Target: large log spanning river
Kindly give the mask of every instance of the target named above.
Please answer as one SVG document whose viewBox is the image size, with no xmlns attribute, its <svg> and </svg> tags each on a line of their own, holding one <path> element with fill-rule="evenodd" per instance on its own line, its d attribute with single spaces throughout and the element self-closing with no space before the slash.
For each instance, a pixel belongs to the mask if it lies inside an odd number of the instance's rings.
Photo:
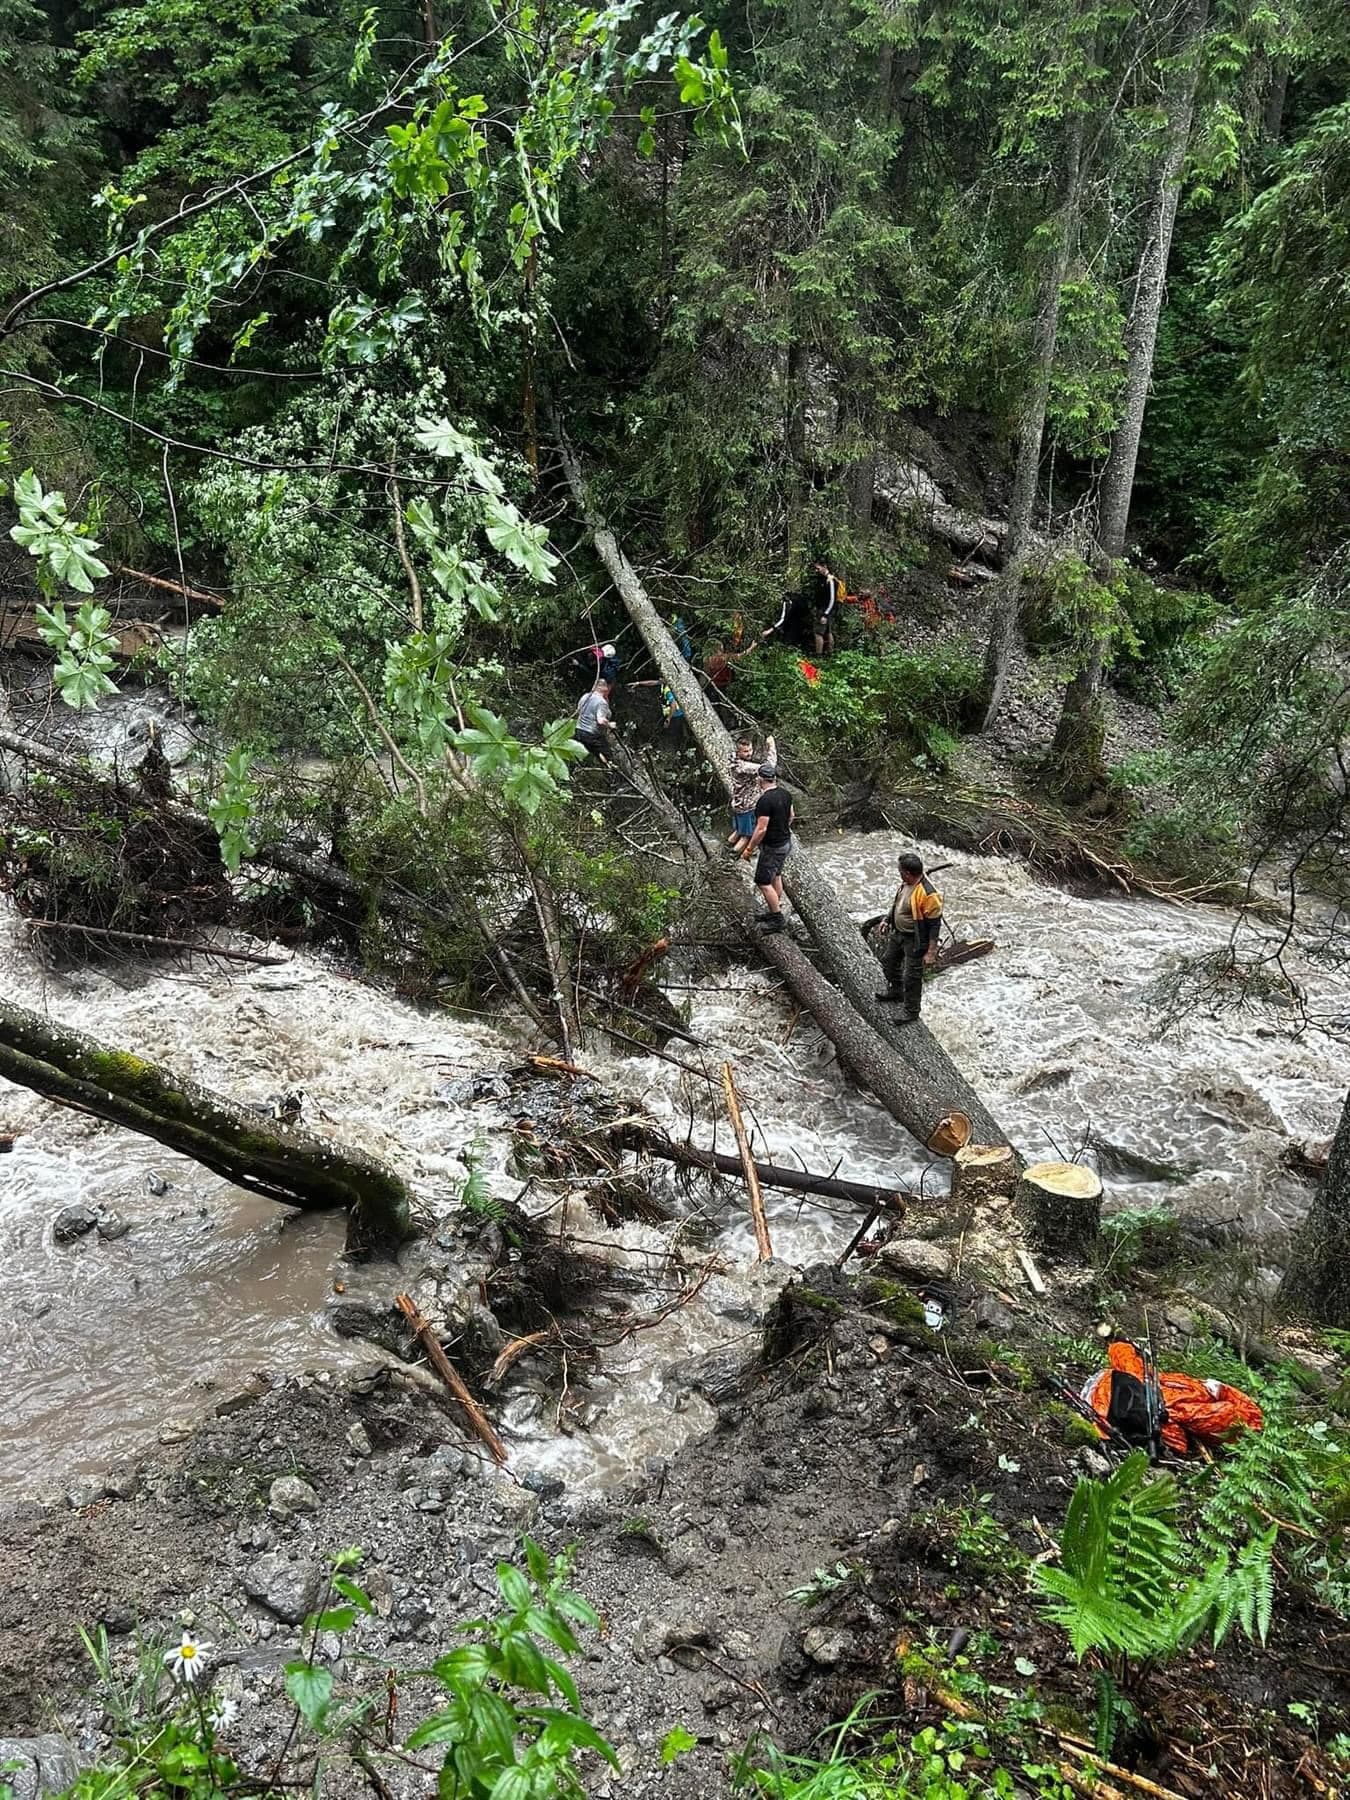
<svg viewBox="0 0 1350 1800">
<path fill-rule="evenodd" d="M 1090 1127 L 1116 1150 L 1105 1173 L 1109 1205 L 1154 1203 L 1242 1220 L 1257 1238 L 1282 1230 L 1307 1204 L 1309 1188 L 1281 1164 L 1291 1143 L 1328 1136 L 1350 1080 L 1350 1052 L 1334 1030 L 1291 1035 L 1291 1014 L 1269 1004 L 1215 1017 L 1202 1009 L 1161 1039 L 1156 987 L 1184 957 L 1223 946 L 1235 922 L 1225 910 L 1143 900 L 1074 898 L 1042 884 L 1018 863 L 921 847 L 941 862 L 949 916 L 963 934 L 995 937 L 998 950 L 932 983 L 925 1011 L 933 1029 L 1029 1158 L 1073 1154 Z M 19 1134 L 0 1164 L 0 1496 L 35 1492 L 153 1442 L 167 1423 L 201 1414 L 254 1369 L 334 1366 L 371 1353 L 336 1340 L 323 1321 L 344 1221 L 296 1214 L 245 1194 L 148 1143 L 0 1083 L 0 1131 Z M 284 968 L 43 973 L 12 914 L 0 917 L 0 979 L 6 993 L 247 1100 L 302 1087 L 310 1115 L 404 1171 L 431 1204 L 449 1208 L 463 1181 L 462 1151 L 476 1150 L 494 1193 L 514 1198 L 503 1112 L 468 1098 L 467 1079 L 518 1055 L 508 1018 L 440 1017 L 414 1010 L 302 953 Z M 687 988 L 673 967 L 671 998 L 690 1003 L 691 1029 L 706 1042 L 709 1070 L 731 1057 L 762 1155 L 899 1186 L 916 1185 L 931 1161 L 841 1075 L 811 1023 L 796 1022 L 767 971 L 740 967 Z M 540 1434 L 531 1459 L 554 1462 L 572 1480 L 603 1480 L 703 1426 L 706 1408 L 673 1405 L 663 1371 L 672 1360 L 745 1333 L 745 1310 L 721 1281 L 661 1327 L 622 1344 L 599 1385 L 593 1435 L 552 1441 L 539 1421 L 515 1418 L 518 1434 Z M 707 1087 L 656 1058 L 619 1059 L 595 1048 L 586 1063 L 683 1133 L 693 1108 L 695 1137 L 714 1141 Z M 816 851 L 858 917 L 882 908 L 904 839 L 881 833 L 829 838 Z M 857 1218 L 773 1192 L 767 1195 L 776 1254 L 798 1264 L 843 1247 Z M 127 1235 L 56 1246 L 50 1226 L 61 1208 L 82 1202 L 130 1225 Z M 1350 971 L 1293 959 L 1322 1017 L 1350 1016 Z M 720 1247 L 743 1266 L 754 1254 L 739 1195 L 727 1190 Z M 622 1258 L 661 1247 L 660 1230 L 634 1225 L 606 1234 Z M 1130 1158 L 1187 1170 L 1184 1183 L 1149 1179 Z"/>
</svg>

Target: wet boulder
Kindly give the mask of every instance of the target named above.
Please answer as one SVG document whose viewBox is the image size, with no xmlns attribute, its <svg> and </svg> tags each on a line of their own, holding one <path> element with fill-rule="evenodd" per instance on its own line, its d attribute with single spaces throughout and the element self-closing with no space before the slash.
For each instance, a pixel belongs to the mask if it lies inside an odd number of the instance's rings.
<svg viewBox="0 0 1350 1800">
<path fill-rule="evenodd" d="M 879 1259 L 888 1270 L 908 1281 L 940 1283 L 950 1279 L 953 1267 L 952 1255 L 940 1246 L 918 1239 L 893 1241 L 883 1246 L 879 1253 Z"/>
<path fill-rule="evenodd" d="M 80 1772 L 77 1758 L 65 1740 L 55 1733 L 31 1738 L 0 1738 L 0 1770 L 12 1763 L 17 1766 L 7 1769 L 3 1779 L 7 1782 L 15 1800 L 40 1800 L 44 1796 L 58 1794 L 76 1780 Z"/>
<path fill-rule="evenodd" d="M 64 1207 L 55 1217 L 52 1228 L 54 1242 L 58 1245 L 68 1245 L 87 1235 L 98 1226 L 98 1214 L 91 1208 L 81 1203 Z"/>
<path fill-rule="evenodd" d="M 316 1605 L 322 1576 L 318 1564 L 305 1559 L 293 1560 L 279 1550 L 260 1556 L 244 1574 L 244 1591 L 284 1623 L 299 1625 Z"/>
</svg>

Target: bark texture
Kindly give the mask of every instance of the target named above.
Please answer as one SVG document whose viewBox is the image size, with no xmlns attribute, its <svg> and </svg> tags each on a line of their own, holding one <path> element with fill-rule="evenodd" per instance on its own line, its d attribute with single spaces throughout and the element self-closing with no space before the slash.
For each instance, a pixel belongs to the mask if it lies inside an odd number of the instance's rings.
<svg viewBox="0 0 1350 1800">
<path fill-rule="evenodd" d="M 1335 1328 L 1350 1329 L 1350 1098 L 1348 1094 L 1327 1159 L 1326 1169 L 1307 1217 L 1296 1236 L 1281 1293 L 1283 1303 Z"/>
<path fill-rule="evenodd" d="M 993 591 L 983 679 L 983 730 L 988 731 L 998 718 L 1005 697 L 1010 663 L 1017 636 L 1022 584 L 1031 548 L 1046 414 L 1058 340 L 1061 294 L 1076 240 L 1083 181 L 1084 114 L 1076 112 L 1066 128 L 1060 207 L 1055 244 L 1041 280 L 1033 342 L 1031 374 L 1019 416 L 1018 444 L 1002 574 Z"/>
<path fill-rule="evenodd" d="M 891 1113 L 925 1143 L 943 1117 L 958 1110 L 968 1115 L 977 1138 L 995 1143 L 1008 1137 L 923 1023 L 899 1027 L 876 1000 L 880 970 L 856 923 L 842 905 L 832 883 L 797 843 L 786 869 L 785 887 L 813 940 L 829 978 L 812 964 L 788 932 L 764 936 L 759 946 L 836 1045 L 846 1063 Z M 731 740 L 689 665 L 684 660 L 609 527 L 592 506 L 579 463 L 565 442 L 561 449 L 568 480 L 600 556 L 647 649 L 684 710 L 688 726 L 718 779 L 730 793 Z M 730 867 L 710 862 L 707 874 L 720 900 L 747 923 L 754 917 L 754 899 Z M 671 824 L 688 842 L 689 828 L 677 813 Z"/>
<path fill-rule="evenodd" d="M 1033 1164 L 1024 1170 L 1016 1188 L 1016 1206 L 1033 1247 L 1070 1258 L 1087 1258 L 1099 1236 L 1102 1186 L 1095 1172 L 1080 1164 L 1052 1162 Z"/>
<path fill-rule="evenodd" d="M 1126 336 L 1127 364 L 1121 411 L 1099 490 L 1096 542 L 1097 562 L 1102 573 L 1123 554 L 1142 430 L 1150 388 L 1183 168 L 1190 142 L 1197 87 L 1202 65 L 1201 46 L 1209 15 L 1210 0 L 1185 0 L 1171 52 L 1173 59 L 1164 100 L 1168 123 L 1165 147 L 1153 176 L 1135 268 L 1133 296 Z M 1097 727 L 1106 643 L 1099 637 L 1068 687 L 1051 754 L 1069 798 L 1091 782 L 1100 764 L 1101 741 Z M 1092 756 L 1095 744 L 1096 760 L 1089 769 L 1083 759 Z"/>
<path fill-rule="evenodd" d="M 400 1177 L 376 1160 L 297 1128 L 276 1129 L 269 1121 L 139 1055 L 113 1048 L 10 1002 L 0 1000 L 0 1076 L 68 1106 L 144 1135 L 194 1160 L 241 1187 L 306 1211 L 345 1208 L 349 1216 L 347 1248 L 356 1255 L 392 1254 L 412 1233 L 409 1192 Z"/>
</svg>

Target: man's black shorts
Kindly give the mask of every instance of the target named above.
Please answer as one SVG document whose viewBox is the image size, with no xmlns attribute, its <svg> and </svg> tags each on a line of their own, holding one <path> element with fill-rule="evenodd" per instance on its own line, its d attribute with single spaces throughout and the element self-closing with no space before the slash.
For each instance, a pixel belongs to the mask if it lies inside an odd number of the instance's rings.
<svg viewBox="0 0 1350 1800">
<path fill-rule="evenodd" d="M 601 734 L 579 728 L 575 733 L 576 738 L 586 749 L 590 754 L 605 760 L 609 745 Z"/>
<path fill-rule="evenodd" d="M 782 872 L 791 850 L 791 843 L 778 846 L 761 846 L 754 875 L 755 886 L 763 887 L 771 885 Z"/>
</svg>

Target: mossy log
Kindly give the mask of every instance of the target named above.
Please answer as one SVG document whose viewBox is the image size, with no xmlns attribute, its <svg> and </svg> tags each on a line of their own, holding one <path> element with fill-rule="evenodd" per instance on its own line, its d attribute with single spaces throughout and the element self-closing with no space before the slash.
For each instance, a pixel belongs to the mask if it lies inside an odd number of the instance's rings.
<svg viewBox="0 0 1350 1800">
<path fill-rule="evenodd" d="M 347 1252 L 364 1256 L 390 1255 L 412 1234 L 410 1196 L 402 1179 L 378 1161 L 298 1128 L 281 1127 L 137 1054 L 109 1047 L 26 1008 L 0 1000 L 0 1076 L 52 1100 L 136 1132 L 194 1160 L 238 1186 L 293 1207 L 310 1210 L 346 1209 L 348 1215 Z"/>
<path fill-rule="evenodd" d="M 1079 1163 L 1044 1162 L 1028 1166 L 1022 1173 L 1016 1188 L 1016 1207 L 1032 1245 L 1049 1253 L 1072 1258 L 1086 1257 L 1091 1251 L 1100 1231 L 1102 1184 L 1095 1171 Z"/>
<path fill-rule="evenodd" d="M 951 1197 L 955 1204 L 977 1204 L 997 1196 L 1011 1197 L 1017 1189 L 1020 1167 L 1016 1153 L 1007 1145 L 970 1144 L 956 1151 L 952 1176 Z"/>
</svg>

